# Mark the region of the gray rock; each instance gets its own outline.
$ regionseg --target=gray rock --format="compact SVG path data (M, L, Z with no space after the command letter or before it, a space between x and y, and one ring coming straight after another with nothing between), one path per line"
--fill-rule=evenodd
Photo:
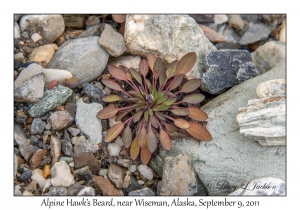
M100 37L102 33L102 29L101 31L100 26L99 24L91 26L89 28L80 34L76 37L74 38L80 38L87 37L96 36Z
M199 177L207 190L209 195L227 195L232 192L243 183L249 182L258 178L267 176L271 176L285 180L286 174L286 146L262 147L255 141L248 141L239 131L239 127L235 117L238 113L238 109L246 104L248 100L256 98L256 91L254 87L263 82L272 79L285 78L285 62L266 73L246 81L232 88L225 93L210 101L201 108L204 111L208 114L208 123L206 128L212 134L212 141L200 141L189 138L178 139L172 142L172 148L169 152L160 148L159 155L152 159L150 163L151 168L161 175L163 162L162 161L165 156L176 156L180 154L186 154L191 158L192 164L198 177ZM226 182L228 187L221 189L219 186Z
M70 196L75 196L85 187L83 186L78 184L74 184L70 186L69 186L67 190L67 195Z
M264 177L266 178L262 178L255 180L254 180L246 184L229 195L232 196L242 196L246 195L255 196L285 196L286 194L286 186L285 181L282 180L277 178L271 177Z
M81 99L77 101L76 106L77 104L77 111L75 120L76 122L77 127L85 134L90 141L92 141L97 144L102 142L102 134L101 136L102 131L102 127L101 120L95 116L99 113L99 111L103 109L102 105L97 103L87 104L83 102L81 97Z
M82 87L85 93L88 95L92 102L94 102L98 103L103 104L102 99L102 98L105 94L103 90L96 86L88 83L84 83L83 85L82 83Z
M186 155L180 155L176 157L165 157L164 162L162 179L162 183L160 193L160 195L167 196L189 196L197 194L197 184L196 175L192 166L190 158Z
M55 108L65 102L68 97L72 94L72 90L66 87L64 87L58 84L57 86L50 90L45 90L43 98L38 101L34 103L29 103L29 107L30 107L28 112L30 116L35 117L39 117L43 115L49 111Z
M110 164L109 167L108 172L108 176L113 183L114 183L117 188L121 188L122 186L125 175L125 171L126 171L125 169L115 164Z
M196 63L191 71L186 75L188 79L197 78L201 78L204 70L204 59L207 53L212 50L217 50L208 39L204 35L201 29L193 19L187 15L160 15L128 15L126 19L125 31L124 36L128 52L132 54L144 56L151 52L152 53L160 57L165 61L169 63L175 60L179 60L183 56L189 52L196 52L197 56Z
M31 178L32 174L32 171L31 170L27 170L23 172L19 178L20 181L23 182Z
M31 144L30 145L30 140L25 140L19 147L20 152L23 157L26 161L27 162L31 157L33 153L33 148Z
M129 192L129 194L127 195L132 196L155 196L155 194L151 189L146 187L147 188L142 188L141 190L137 190Z
M14 20L15 22L19 21L19 19L23 16L20 14L14 14Z
M100 175L98 176L101 176L105 178L106 176L107 178L108 173L108 169L100 169L98 174Z
M72 75L78 79L77 83L69 87L73 87L72 88L87 82L94 80L101 75L107 63L109 57L108 53L99 46L98 41L99 37L94 36L92 37L80 38L67 41L62 45L59 48L56 52L52 60L48 63L47 68L54 69L63 69L69 71Z
M27 139L27 138L22 126L16 123L14 123L14 142L18 145L20 145L24 143Z
M32 122L32 123L30 127L30 133L34 135L37 134L42 134L42 132L43 132L46 125L45 121L44 123L40 118L35 118Z
M197 23L210 23L214 22L214 15L208 14L189 14L189 16L193 18Z
M52 165L53 165L57 162L58 162L59 159L61 155L61 144L60 139L59 139L56 137L52 135L51 136L50 144L51 148L52 161Z
M256 23L259 22L259 21L262 17L262 15L260 14L241 14L242 19L248 22Z
M229 14L228 17L228 24L233 27L239 31L241 31L243 29L244 25L244 23L241 17L241 15L235 14Z
M77 195L78 196L95 196L95 190L91 187L86 187L82 189Z
M153 172L151 168L146 165L140 164L138 167L138 171L140 172L142 176L149 180L152 180L153 178Z
M79 29L84 29L85 27L85 22L87 18L87 15L83 14L64 14L62 15L64 20L65 26L66 28Z
M272 27L266 24L260 23L259 24L249 23L249 29L241 36L240 43L242 45L246 45L254 43L259 41L266 40L269 36L269 35L274 29L274 27Z
M48 192L43 195L48 196L66 196L68 195L67 190L67 188L65 187L50 187Z
M74 147L74 154L77 154L83 152L89 152L96 153L94 152L98 151L99 147L98 146L95 142L84 139L81 139Z
M130 175L130 185L126 188L124 189L127 194L132 191L134 191L140 189L141 189L141 187L137 180L134 176Z
M66 156L72 157L74 154L73 149L73 145L72 147L71 141L68 134L66 130L64 130L64 137L62 141L61 139L61 147L62 153Z
M42 67L37 64L32 64L23 70L21 72L17 78L14 83L14 100L17 102L34 102L38 101L42 98L44 94L45 76L42 70Z
M66 162L64 161L60 162L56 162L51 168L51 182L54 187L68 187L73 184L75 183L73 175L71 173L70 168Z
M267 72L278 64L286 61L286 47L285 43L280 42L276 41L272 41L268 42L256 49L256 51L252 52L251 55L253 61L258 69L263 73Z
M256 68L254 63L252 62L247 62L240 65L240 66L237 72L236 77L238 83L241 83L251 78L255 77L259 75L259 70Z
M17 22L14 22L14 38L16 39L20 39L21 37L21 31L19 26Z
M80 133L80 129L69 127L67 130L70 132L72 136L75 136L79 134Z
M88 166L86 166L84 167L73 171L73 173L74 177L80 180L90 180L94 177L93 176Z
M109 24L105 24L105 26L104 31L103 31L99 40L99 45L104 49L111 55L115 57L117 57L121 55L126 51L126 47L125 42L123 36L112 28Z
M221 50L219 51L212 51L208 53L205 59L205 67L206 71L203 75L201 89L212 94L215 94L228 88L238 84L237 73L241 67L242 64L247 63L252 61L249 51L239 50ZM247 64L250 65L252 64Z
M59 162L64 161L68 164L73 162L73 158L71 157L60 157L59 160Z
M35 25L39 30L40 34L43 38L43 41L46 42L51 43L55 41L63 32L65 28L64 20L63 19L62 15L24 15L20 20L20 25L21 31L22 31L26 30L29 26L31 24Z
M270 97L261 99L253 99L248 101L247 107L243 107L239 108L239 112L236 119L239 124L240 128L240 133L244 134L247 138L256 140L263 146L269 146L286 145L286 111L285 106L286 102L285 97L279 96Z
M259 98L263 98L275 96L286 96L286 83L285 79L276 79L274 80L270 80L259 84L256 89L256 93Z
M139 71L139 65L141 61L141 57L139 56L122 56L120 57L119 57L115 59L109 61L110 66L111 65L114 65L118 67L121 66L121 65L126 67L130 69L131 68L133 68Z
M30 138L30 143L33 145L38 145L39 141L39 138L37 136L33 135L31 135Z
M128 168L130 166L131 160L129 159L118 159L117 162L118 165L123 167Z

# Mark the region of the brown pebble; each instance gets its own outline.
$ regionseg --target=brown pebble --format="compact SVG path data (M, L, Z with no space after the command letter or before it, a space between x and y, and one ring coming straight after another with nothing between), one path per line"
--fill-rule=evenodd
M31 124L29 123L32 123L33 119L32 117L28 117L27 122L27 123Z
M26 126L26 130L30 130L31 125L29 124L27 125Z
M30 160L30 162L29 162L31 167L34 168L38 167L40 164L44 156L47 154L47 150L42 149L38 149L33 155Z
M15 69L14 71L14 79L16 79L18 75L18 73Z
M249 47L251 51L255 51L258 47L258 45L254 44L253 45L249 45Z
M120 191L115 188L110 182L108 179L103 178L100 176L94 176L94 178L93 180L97 186L101 191L103 196L119 196L121 195Z
M58 106L56 109L56 111L64 111L65 110L63 106Z
M83 152L75 155L73 159L74 159L74 168L77 169L81 168L85 166L89 166L89 168L92 173L97 172L100 168L101 165L99 161L94 155L92 152Z
M16 156L17 158L18 163L18 167L24 164L25 164L25 160L22 158L18 156Z
M45 165L43 171L43 177L46 178L49 176L50 176L50 166L49 165Z
M227 41L225 37L222 35L213 30L208 27L204 25L198 24L199 26L202 30L205 36L212 42L225 42Z
M23 110L21 109L22 110L18 110L16 115L18 116L16 117L24 118L25 116L25 114Z
M123 145L119 154L125 156L130 156L129 152L129 148L127 148L124 146Z

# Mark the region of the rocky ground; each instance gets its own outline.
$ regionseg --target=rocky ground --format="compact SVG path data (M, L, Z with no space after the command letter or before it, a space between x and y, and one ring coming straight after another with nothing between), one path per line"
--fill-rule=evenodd
M286 75L285 15L195 15L57 15L16 15L14 17L14 154L15 162L14 195L134 195L266 195L285 195L286 166L285 105ZM138 70L141 59L149 53L159 56L167 63L178 60L188 52L196 52L197 60L192 70L186 75L186 79L201 79L200 90L207 98L198 106L208 114L207 127L213 137L211 141L198 141L191 137L174 139L170 152L158 147L148 165L144 165L139 158L132 160L120 136L108 143L103 140L107 130L117 123L114 116L107 120L101 120L95 116L108 104L101 100L103 96L110 95L112 90L101 83L101 79L108 76L108 64L121 65ZM242 183L252 184L258 181L277 186L274 190L257 189L250 192L240 188ZM73 77L77 78L76 82L65 86L65 81ZM54 80L60 81L52 89L47 85Z

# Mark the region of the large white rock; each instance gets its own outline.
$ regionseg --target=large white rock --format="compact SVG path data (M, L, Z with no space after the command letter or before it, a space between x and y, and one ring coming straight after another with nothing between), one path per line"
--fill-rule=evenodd
M102 142L102 124L100 119L96 117L99 111L103 109L102 105L98 103L95 103L87 104L82 101L82 97L76 102L77 108L76 117L75 119L77 127L85 134L88 139L98 144Z
M62 161L54 164L51 169L51 180L52 186L59 187L68 187L73 184L75 183L73 175L71 173L69 165L64 161Z
M43 69L43 71L45 75L45 82L47 85L50 81L54 80L58 80L61 85L66 79L70 79L72 76L72 75L69 71L57 69Z
M21 30L22 31L26 30L29 26L31 24L35 25L39 29L40 33L43 38L43 40L49 43L51 43L55 41L63 32L65 28L64 20L63 19L62 15L23 15L19 22Z
M160 57L165 61L169 63L175 60L178 60L189 52L196 52L197 56L196 64L190 72L186 75L188 79L195 78L201 78L204 70L204 59L207 53L212 50L217 50L205 36L195 20L187 15L127 15L124 36L128 52L145 57L150 52Z

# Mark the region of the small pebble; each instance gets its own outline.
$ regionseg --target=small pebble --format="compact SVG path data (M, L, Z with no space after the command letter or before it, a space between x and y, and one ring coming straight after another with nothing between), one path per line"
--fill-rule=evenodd
M138 180L139 185L143 185L145 182L142 180Z
M153 179L153 172L151 168L150 168L146 165L140 164L138 167L138 169L142 176L143 175L146 179L151 180Z
M118 156L121 150L121 147L116 143L112 143L108 145L107 149L110 156Z
M137 169L137 165L131 165L127 168L132 172L135 172Z
M38 33L34 33L31 37L31 40L32 38L33 42L36 42L42 40L42 35L41 37Z
M43 171L43 177L46 178L49 176L50 176L50 166L49 165L45 165Z
M100 169L98 174L103 177L105 178L108 174L108 169Z
M21 53L18 53L14 55L14 59L17 60L21 61L25 58L24 57L23 53L19 52Z
M32 171L30 170L26 170L28 171L23 172L19 178L20 181L23 182L31 178L32 174Z

